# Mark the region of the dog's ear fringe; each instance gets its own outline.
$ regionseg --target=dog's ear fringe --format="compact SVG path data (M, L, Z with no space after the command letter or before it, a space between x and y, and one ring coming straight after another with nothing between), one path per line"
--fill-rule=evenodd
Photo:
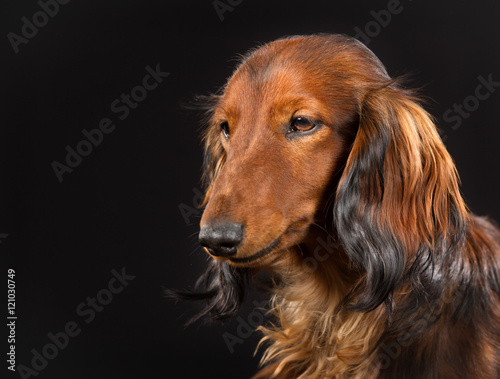
M186 326L191 324L200 319L204 319L208 321L224 321L235 315L240 309L244 299L246 290L249 280L249 271L246 269L236 268L230 265L226 262L220 262L212 260L207 270L198 280L196 284L195 288L204 287L200 292L187 291L172 289L165 290L165 296L172 299L179 300L190 300L205 301L206 305L204 309L186 322Z

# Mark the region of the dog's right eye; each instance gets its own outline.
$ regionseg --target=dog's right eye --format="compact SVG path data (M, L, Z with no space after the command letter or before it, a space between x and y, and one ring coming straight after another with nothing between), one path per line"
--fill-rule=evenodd
M314 130L318 126L317 122L306 117L300 116L298 116L291 119L288 129L287 134L304 133L306 133Z
M315 123L307 118L299 116L299 117L294 118L291 123L292 129L294 131L308 131L312 129L316 126Z
M219 126L223 135L226 140L229 140L230 134L229 129L229 125L227 121L224 121L220 123Z

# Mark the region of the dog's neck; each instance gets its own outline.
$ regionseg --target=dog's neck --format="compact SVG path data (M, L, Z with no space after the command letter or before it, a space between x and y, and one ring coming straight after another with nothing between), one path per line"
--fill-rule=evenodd
M268 341L270 345L263 357L263 362L277 361L276 370L282 373L283 377L291 377L306 373L314 377L335 377L341 373L354 369L361 374L352 377L369 378L370 367L371 348L382 332L372 325L384 325L386 316L383 307L371 313L354 313L340 309L340 304L355 284L359 275L349 264L342 250L336 243L336 238L319 228L312 232L304 243L290 250L283 259L275 262L273 269L280 279L281 284L276 287L272 302L281 326L269 329L261 328L266 336L263 341ZM329 362L327 366L318 365L319 362Z

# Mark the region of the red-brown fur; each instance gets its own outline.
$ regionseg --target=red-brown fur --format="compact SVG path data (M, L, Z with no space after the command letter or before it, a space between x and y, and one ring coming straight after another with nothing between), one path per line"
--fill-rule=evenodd
M240 278L244 273L267 269L276 279L271 308L281 324L264 328L264 368L254 378L466 378L489 379L500 378L500 232L489 220L470 215L460 194L454 165L438 134L430 116L423 110L416 97L387 75L382 64L364 45L346 36L320 35L279 39L248 53L219 95L213 97L209 112L209 125L205 135L207 192L201 226L228 220L244 224L244 237L234 257L214 257L213 274L207 297L215 299L207 311L220 318L236 312L241 287ZM298 115L317 122L311 133L289 132L291 120ZM328 252L318 250L319 239L333 241ZM229 128L229 139L220 132L223 123Z

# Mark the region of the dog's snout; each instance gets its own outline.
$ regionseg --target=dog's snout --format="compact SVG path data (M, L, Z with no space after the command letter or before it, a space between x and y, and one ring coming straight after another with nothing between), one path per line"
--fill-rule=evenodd
M238 245L243 241L243 225L239 223L224 223L226 224L212 225L206 225L202 226L199 235L199 241L201 245L207 248L210 254L221 257L229 257L236 254Z

